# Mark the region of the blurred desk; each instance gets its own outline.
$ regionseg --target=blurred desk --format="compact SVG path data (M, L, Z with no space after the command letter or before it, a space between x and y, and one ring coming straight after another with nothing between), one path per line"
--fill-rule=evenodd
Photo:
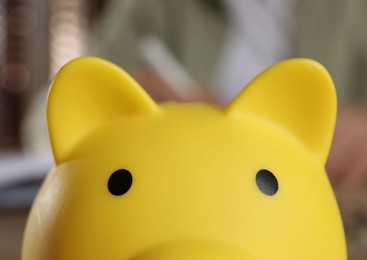
M338 201L344 224L347 241L348 249L349 260L367 260L367 191L363 192L355 193L338 193Z
M12 209L6 210L0 209L0 260L20 260L22 239L26 221L29 209Z

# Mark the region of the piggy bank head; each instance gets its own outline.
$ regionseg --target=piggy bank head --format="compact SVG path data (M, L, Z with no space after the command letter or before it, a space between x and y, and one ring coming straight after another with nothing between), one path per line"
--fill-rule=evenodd
M323 67L314 61L299 59L285 61L270 68L258 76L225 109L205 104L155 103L134 80L118 67L104 60L88 57L74 60L61 69L53 82L49 95L47 112L50 138L56 165L48 176L34 203L27 225L23 249L23 260L89 260L106 259L110 260L209 259L277 260L302 259L345 260L346 253L343 229L337 205L324 168L332 138L336 111L336 98L331 78Z

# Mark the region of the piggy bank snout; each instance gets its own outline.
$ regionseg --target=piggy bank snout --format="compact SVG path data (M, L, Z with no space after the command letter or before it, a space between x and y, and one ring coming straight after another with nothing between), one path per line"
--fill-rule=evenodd
M236 246L225 243L219 242L196 240L187 240L183 241L179 240L171 242L159 244L147 249L143 252L132 258L134 260L170 260L174 259L181 260L187 260L185 259L196 260L208 259L215 260L221 260L225 259L232 260L257 260L250 253Z

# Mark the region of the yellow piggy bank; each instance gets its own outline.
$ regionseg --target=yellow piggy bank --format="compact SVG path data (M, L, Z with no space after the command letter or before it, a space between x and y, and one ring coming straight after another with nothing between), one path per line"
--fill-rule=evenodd
M131 77L115 65L97 58L87 57L74 60L61 69L53 82L49 95L47 113L50 138L56 165L48 176L35 201L27 224L22 255L22 260L103 260L232 259L255 260L346 260L346 251L343 227L335 199L324 169L332 138L336 114L336 97L332 81L326 70L316 62L304 59L296 59L285 61L271 67L257 77L225 108L195 103L183 104L171 102L156 104Z

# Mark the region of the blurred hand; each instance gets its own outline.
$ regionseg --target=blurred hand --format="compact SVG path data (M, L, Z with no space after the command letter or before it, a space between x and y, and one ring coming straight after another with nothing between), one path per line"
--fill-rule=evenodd
M173 88L166 83L159 75L150 70L145 70L138 74L137 79L139 83L149 94L156 102L168 101L169 100L173 101L192 102L198 102L217 103L217 101L213 94L206 88L204 87L197 88L196 90L191 93L186 94L185 96L181 96L175 92Z
M149 70L145 70L138 74L137 78L136 78L139 83L146 91L156 102L160 102L168 100L181 101L180 97L156 74L153 72Z
M326 169L330 178L332 184L336 189L343 190L356 190L361 189L367 186L367 108L355 105L353 106L349 106L341 107L338 113L334 138L330 154L326 165Z

